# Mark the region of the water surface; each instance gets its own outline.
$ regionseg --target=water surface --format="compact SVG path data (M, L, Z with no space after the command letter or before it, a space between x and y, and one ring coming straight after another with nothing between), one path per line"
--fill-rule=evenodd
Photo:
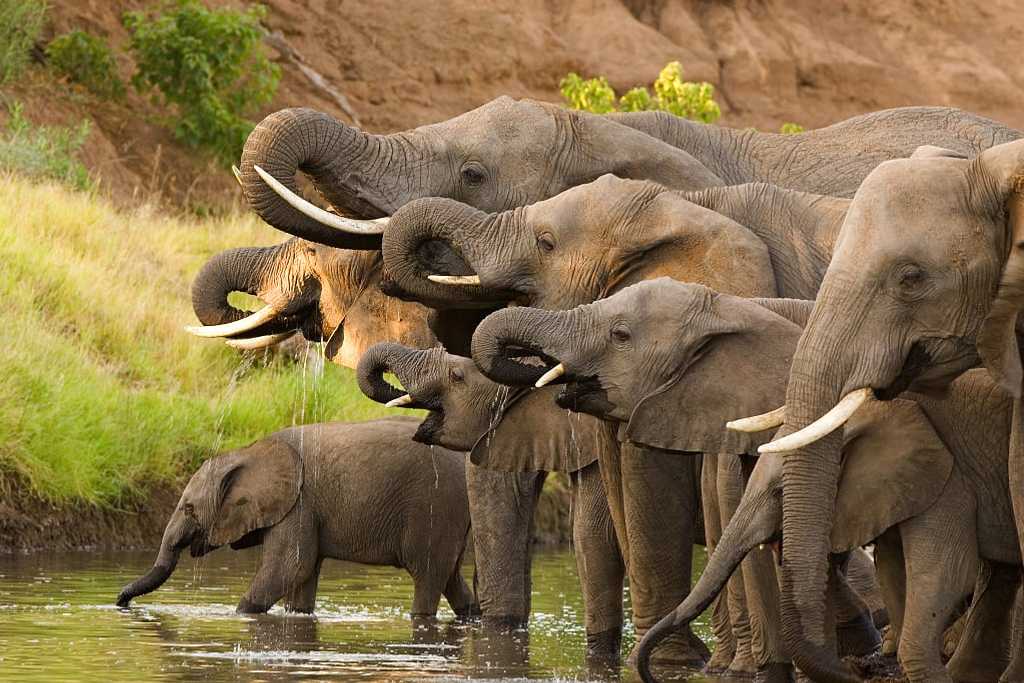
M159 591L135 600L130 610L119 610L112 604L121 586L148 570L155 553L147 552L37 554L0 556L0 680L39 681L104 680L108 681L453 680L482 679L639 680L632 672L588 669L584 662L583 610L573 557L569 550L539 551L534 560L533 613L528 633L515 636L488 636L477 626L458 625L443 599L437 626L414 631L408 617L413 585L405 571L326 560L323 566L315 616L285 615L279 607L260 617L237 616L233 609L255 571L259 549L240 552L221 550L197 561L184 556L175 574ZM706 623L698 624L702 638L709 635ZM633 645L630 631L625 648ZM703 548L696 564L703 565ZM472 567L463 567L468 580Z

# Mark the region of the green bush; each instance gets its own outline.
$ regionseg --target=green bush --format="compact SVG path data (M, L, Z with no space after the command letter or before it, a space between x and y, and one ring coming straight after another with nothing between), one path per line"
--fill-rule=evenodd
M620 111L629 112L655 110L667 111L678 116L711 124L721 116L720 106L714 101L714 86L705 82L699 83L684 81L680 62L670 62L662 70L653 85L654 96L644 87L634 87L617 100L616 93L604 77L584 79L575 73L568 74L560 83L561 94L571 108L601 114Z
M101 38L79 30L76 30L55 38L46 48L47 59L52 67L72 80L81 84L91 91L100 95L119 98L124 94L124 86L116 71L116 64L112 51Z
M259 22L266 15L263 6L255 5L244 11L226 9L209 10L198 0L179 0L153 15L136 12L125 14L124 22L131 35L130 48L133 52L138 69L132 81L135 88L141 92L158 91L157 100L176 108L175 134L190 145L207 149L227 165L238 158L245 140L254 125L245 115L272 100L280 78L280 69L268 60L261 47L264 30Z
M29 52L38 38L42 28L46 7L45 3L40 0L1 0L0 5L0 84L8 82L19 76L29 60Z
M67 184L75 189L84 190L90 189L93 184L86 169L76 156L89 134L91 124L84 120L77 126L72 128L63 127L35 126L25 117L21 103L15 101L9 107L9 119L6 129L0 133L0 169L13 171L34 179L53 179Z
M791 122L783 123L780 129L780 133L785 134L796 134L805 132L805 128L801 125L796 123Z

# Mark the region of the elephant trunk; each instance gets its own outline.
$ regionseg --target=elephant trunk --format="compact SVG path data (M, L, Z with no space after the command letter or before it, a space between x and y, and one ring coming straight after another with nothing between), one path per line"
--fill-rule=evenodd
M368 397L377 402L387 404L400 398L407 393L398 389L385 380L383 373L388 372L395 374L410 394L417 392L418 387L437 378L441 364L440 354L443 354L443 349L437 348L425 350L412 349L394 342L381 342L369 348L361 358L356 369L358 385L361 391ZM422 407L412 403L406 403L407 407Z
M252 247L229 249L217 254L206 263L193 281L191 293L194 313L205 327L224 326L254 317L250 313L236 308L229 303L228 295L233 292L244 292L254 296L267 295L265 281L275 261L286 257L286 252L294 248L295 240L271 247ZM268 312L267 318L254 327L247 327L243 332L213 336L254 337L291 331L300 326L301 321L293 315L282 315L290 301L273 302L273 312Z
M559 349L565 347L567 341L578 339L588 328L589 306L583 306L567 311L552 311L522 307L503 309L487 317L474 332L471 346L473 359L484 374L495 382L515 386L534 385L548 370L547 366L525 363L517 358L536 355L550 364L564 363L565 359L558 357Z
M688 625L706 610L723 589L734 572L748 553L777 534L781 521L781 506L774 486L761 490L748 490L735 513L726 528L697 583L682 603L647 631L640 643L637 653L637 668L644 683L655 682L651 669L651 656L661 642ZM756 483L752 478L751 485L756 487Z
M176 510L174 514L177 518L170 523L165 531L157 558L152 567L146 574L124 587L119 594L116 603L119 608L126 608L133 598L155 591L165 583L176 567L181 551L191 543L197 530L197 525L190 519L183 519L180 512Z
M376 167L378 160L386 156L392 142L386 138L368 134L340 122L327 114L306 108L289 108L271 114L258 124L247 139L242 153L240 182L247 200L260 217L275 228L310 241L346 249L380 249L380 234L358 234L337 230L300 211L286 201L259 175L254 166L258 166L293 193L299 194L294 175L300 170L309 176L317 190L335 207L348 215L363 218L375 218L387 215L394 207L387 206L374 184L361 177L358 170Z
M512 294L504 287L505 283L492 284L496 254L507 261L509 252L503 245L509 238L511 212L489 214L455 200L442 198L429 198L412 201L396 212L389 222L382 248L384 266L381 287L387 294L417 301L438 309L457 308L478 308L508 301ZM432 281L429 276L459 276L446 283Z

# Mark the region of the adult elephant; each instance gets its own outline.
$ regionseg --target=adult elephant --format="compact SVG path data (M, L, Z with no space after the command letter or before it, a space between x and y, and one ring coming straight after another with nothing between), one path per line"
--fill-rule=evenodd
M977 371L958 381L944 401L916 395L915 401L873 402L844 433L842 470L829 549L842 554L878 538L876 556L905 671L913 681L951 680L941 661L941 636L953 612L974 587L980 559L1019 570L1021 559L1014 532L1006 467L1010 400L997 392L984 372ZM811 302L742 299L666 279L636 284L604 300L563 313L521 308L494 313L478 328L478 336L505 336L561 363L565 370L559 405L616 420L631 438L663 444L672 439L682 450L700 448L736 457L755 454L764 434L727 431L725 422L738 411L757 412L782 397L802 327L789 319L805 319ZM700 615L746 554L764 543L779 541L785 553L792 544L781 528L783 488L781 456L767 453L759 458L741 504L692 595L644 638L640 658L645 658L660 639ZM981 583L960 649L950 667L959 681L994 681L1007 665L1012 599L1016 574L998 570L996 580ZM485 354L477 360L487 368L495 359ZM996 588L1009 579L1009 590ZM642 663L645 679L651 671Z
M859 680L824 647L821 611L825 556L840 469L838 425L871 395L890 399L906 389L940 391L966 369L982 362L1002 388L1015 398L1013 423L1009 427L1009 472L1018 532L1024 532L1024 440L1021 436L1021 361L1017 337L1018 317L1024 295L1024 141L996 146L971 159L933 148L922 149L914 158L883 163L867 178L855 196L816 303L793 360L780 439L765 449L788 452L783 462L783 523L789 551L783 564L782 612L791 652L806 672L823 681Z
M758 181L821 194L851 197L864 177L881 161L908 156L917 146L937 143L968 154L1020 137L1020 133L991 120L948 107L911 107L864 114L821 129L795 135L768 134L700 124L660 112L599 116L539 102L502 97L450 120L390 135L372 135L343 124L328 115L308 109L286 109L270 115L259 124L247 140L241 162L240 182L251 205L269 224L300 237L344 248L375 248L379 243L384 224L352 221L321 211L296 195L295 171L304 171L329 204L346 217L372 219L388 216L413 199L431 196L451 197L486 211L498 211L535 202L610 172L626 178L648 179L679 190Z
M422 350L386 341L370 348L360 361L356 374L363 394L380 403L430 411L413 436L416 441L472 453L468 468L479 468L481 460L495 454L494 458L527 466L506 468L512 472L535 469L543 473L557 471L569 473L574 546L583 599L588 658L617 661L622 637L624 565L614 531L597 460L616 438L604 422L588 417L576 419L549 409L552 397L550 390L509 390L483 377L470 359L453 355L438 347ZM405 390L399 391L385 379L384 373L393 373ZM533 507L522 512L529 519L533 518ZM485 470L493 476L501 473Z
M335 249L293 238L284 243L268 247L230 249L215 256L198 273L192 287L193 307L203 326L191 330L201 336L227 337L228 343L241 348L257 348L278 342L282 336L299 331L309 340L326 342L325 355L336 363L353 368L370 345L388 339L424 349L437 345L436 322L427 308L386 296L379 290L380 252ZM473 467L466 470L467 487L470 493L470 513L474 526L478 577L477 590L485 623L496 628L522 627L529 617L531 600L529 552L532 536L532 511L542 483L536 475L500 473ZM266 303L262 310L248 315L229 304L228 295L235 291L247 292Z

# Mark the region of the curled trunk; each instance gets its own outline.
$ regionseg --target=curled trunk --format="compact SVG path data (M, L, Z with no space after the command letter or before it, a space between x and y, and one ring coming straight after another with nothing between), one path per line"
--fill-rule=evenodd
M517 307L498 311L488 317L477 327L472 340L472 357L485 376L499 383L515 386L527 386L535 384L551 367L562 361L557 355L557 349L569 340L577 338L582 331L588 329L581 316L587 316L587 306L565 311L550 311L531 308ZM548 366L526 363L519 358L535 356L547 362Z
M435 283L426 278L430 275L481 275L486 282L490 273L475 270L488 270L488 260L495 253L503 253L502 241L508 238L506 226L509 213L489 214L451 199L431 198L412 201L394 214L388 225L382 247L384 267L382 288L389 294L422 302L436 308L475 308L509 300L512 295L505 290L475 285L458 285Z
M386 371L396 375L410 394L417 391L417 388L437 378L441 364L443 349L416 350L394 342L383 342L374 345L362 356L356 370L359 388L366 396L379 403L387 403L401 397L406 393L391 385L383 376ZM414 402L405 407L425 407Z
M275 228L310 241L346 249L380 249L380 235L359 235L335 230L301 213L283 200L259 176L253 167L258 165L293 192L298 193L295 175L298 170L304 172L330 204L348 215L363 218L378 218L390 213L390 207L383 207L375 189L362 180L357 170L373 167L387 141L379 136L370 135L342 123L327 114L306 108L290 108L273 113L260 122L247 139L242 153L240 182L247 200L260 217Z
M281 258L281 251L288 243L271 247L253 247L230 249L219 253L209 260L200 271L193 282L191 293L194 313L204 326L220 325L237 321L248 316L249 312L234 307L228 301L228 295L233 292L244 292L254 296L261 295L267 271L275 259ZM279 315L274 319L246 333L244 337L255 337L280 333L295 330L302 321L286 315Z

